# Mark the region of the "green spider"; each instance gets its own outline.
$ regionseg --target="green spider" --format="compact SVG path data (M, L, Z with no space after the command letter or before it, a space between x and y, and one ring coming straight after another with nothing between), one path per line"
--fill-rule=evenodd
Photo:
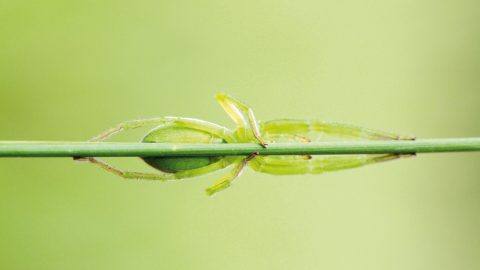
M330 122L283 119L278 119L262 122L256 120L252 109L243 103L224 94L219 94L215 97L224 110L233 120L236 124L236 129L232 130L216 124L198 119L178 117L165 117L124 122L91 139L92 142L100 142L121 131L143 127L154 126L155 128L148 132L141 142L148 143L204 143L208 144L223 143L257 143L266 148L269 143L282 142L303 142L307 143L311 141L311 134L320 133L342 138L356 138L370 140L415 140L410 136L400 136L393 134L345 124ZM412 155L388 154L336 156L259 156L257 152L247 156L181 157L145 157L141 159L161 173L147 173L123 171L114 167L103 161L93 157L75 159L87 160L110 172L127 179L143 179L164 181L185 179L213 172L233 165L231 170L205 191L210 195L229 187L247 165L256 171L275 175L314 174L330 171L352 168L374 163L386 161Z

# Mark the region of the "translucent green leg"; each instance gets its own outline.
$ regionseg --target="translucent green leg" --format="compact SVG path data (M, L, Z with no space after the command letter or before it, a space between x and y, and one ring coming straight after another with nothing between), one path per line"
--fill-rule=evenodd
M306 134L312 132L318 132L343 137L357 138L371 140L415 140L415 137L398 135L386 132L345 124L332 122L314 121L301 120L277 119L261 123L262 132L268 134Z
M218 136L228 142L236 142L231 132L227 128L205 121L191 118L171 117L163 117L161 118L157 118L129 121L123 122L91 139L89 140L92 142L101 142L122 131L136 128L152 126L157 126L165 124L169 124L192 128L200 130L217 135ZM138 173L131 175L127 172L120 175L118 170L102 161L96 163L97 165L104 164L104 168L111 172L119 175L125 178L132 178L153 179L162 180L161 177L167 177L167 175L162 175L158 177L154 175L142 175ZM98 161L99 160L83 157L74 157L73 159L77 161L89 161L95 163L94 160Z
M278 134L264 133L264 137L267 141L272 142L278 143L279 142L305 142L303 143L311 142L311 139L303 135L299 135L286 133Z
M203 131L214 134L228 142L235 142L232 133L227 129L218 125L205 121L190 118L172 117L163 117L161 118L156 118L123 122L93 138L89 141L96 142L100 142L122 131L132 129L143 127L164 125L166 124L186 127ZM91 157L76 157L73 159L80 161L88 161L112 173L127 179L137 179L158 180L162 181L169 180L173 180L193 177L218 170L230 165L231 163L225 160L220 161L198 169L191 170L172 173L146 173L122 171L101 160Z
M137 179L158 180L163 181L176 179L175 174L163 173L151 174L147 173L133 172L124 171L116 168L105 162L99 159L91 157L88 157L83 159L90 161L91 163L96 165L118 176L122 177L126 179Z
M258 142L261 146L266 147L268 143L263 139L261 135L259 126L252 109L246 105L235 99L223 94L219 94L215 96L217 100L226 112L234 121L238 127L237 132L240 137L247 142L253 140Z
M213 185L206 189L206 191L208 195L212 195L227 188L231 186L232 182L240 175L248 163L250 161L255 158L258 154L259 153L253 153L247 157L239 160L234 163L234 167L233 168L229 173L225 175L216 182Z
M159 118L155 118L129 121L123 122L91 139L89 140L92 142L99 142L105 140L114 135L120 132L125 130L138 128L142 127L153 126L157 126L165 124L170 124L187 127L203 131L214 134L228 142L234 142L235 140L231 132L226 128L206 121L195 119L190 118L174 117L163 117Z
M308 161L290 158L291 157L286 158L281 156L260 156L256 158L249 163L249 166L256 171L270 174L279 175L311 174L318 174L329 171L333 171L354 168L370 164L392 160L403 157L410 157L415 155L386 154L381 155L366 155L344 156L333 156L315 157Z
M220 161L201 168L185 171L173 173L152 173L132 172L120 170L101 160L93 157L83 158L109 172L126 179L158 180L160 181L179 180L193 177L206 174L212 172L225 168L232 164L226 158Z
M293 142L300 142L307 143L311 141L308 137L300 135L284 133L285 134L264 134L264 138L266 139L270 142L277 143L288 142L286 143ZM285 158L290 157L295 158L293 159L308 160L312 158L312 156L310 155L297 155L293 156L284 156Z

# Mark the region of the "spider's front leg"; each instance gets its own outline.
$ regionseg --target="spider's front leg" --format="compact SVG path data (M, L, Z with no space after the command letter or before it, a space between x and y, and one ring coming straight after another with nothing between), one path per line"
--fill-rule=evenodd
M339 137L354 138L369 140L415 140L415 136L399 135L387 132L346 124L334 122L301 120L289 119L276 119L261 123L262 131L268 134L292 134L296 135L301 134L307 134L313 132L323 133Z
M294 157L276 156L260 156L248 164L255 171L276 175L286 175L309 174L319 174L324 172L348 169L359 167L370 164L378 163L405 157L409 157L416 156L413 154L381 154L377 155L363 155L329 156L315 157L309 160L294 159Z

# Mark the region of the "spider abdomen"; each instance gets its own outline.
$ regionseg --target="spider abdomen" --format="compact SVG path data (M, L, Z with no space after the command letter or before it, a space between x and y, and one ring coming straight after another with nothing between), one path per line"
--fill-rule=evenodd
M151 131L143 138L142 142L149 143L204 143L208 144L215 143L226 143L223 139L207 132L197 129L174 124L160 125ZM220 156L208 157L210 156L201 157L146 157L142 158L145 162L154 168L164 172L171 173L201 168L216 162L224 158Z

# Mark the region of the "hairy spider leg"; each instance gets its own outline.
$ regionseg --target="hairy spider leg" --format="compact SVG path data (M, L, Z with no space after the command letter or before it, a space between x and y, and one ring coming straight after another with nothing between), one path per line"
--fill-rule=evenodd
M231 186L232 182L238 177L239 177L243 170L247 165L252 160L259 154L255 152L244 158L241 158L237 157L238 161L234 162L234 166L232 170L221 178L211 186L205 190L208 195L212 195L227 188Z
M136 120L128 121L119 123L118 125L90 139L91 142L98 142L103 141L120 132L126 130L150 126L157 126L167 124L174 124L179 126L191 128L213 134L223 139L227 142L231 143L236 141L229 129L213 123L197 119L180 117L172 117L169 116L165 117L155 118Z
M333 122L284 119L276 119L260 123L260 126L263 133L268 134L307 134L311 132L318 132L336 136L372 140L415 140L415 137L411 136L407 136L369 129L352 125Z
M254 170L260 172L276 175L316 174L319 174L324 172L340 170L354 168L374 163L383 162L403 157L410 157L415 155L413 154L382 154L378 155L365 155L343 156L328 156L316 157L310 160L295 160L290 158L284 159L280 156L258 156L248 164Z
M288 133L295 136L304 135L308 138L307 133L316 132L342 137L366 139L367 140L414 140L416 137L398 135L394 134L341 123L314 121L283 119L275 119L260 124L262 132L267 138L277 136L283 136ZM255 161L266 164L272 163L272 166L258 165L251 164L253 169L261 167L265 167L269 172L273 172L272 169L279 165L278 171L282 173L282 169L293 174L297 171L301 174L316 167L325 167L322 171L347 169L361 166L373 163L396 159L400 157L414 156L414 154L401 155L395 154L382 154L380 155L361 155L335 156L313 157L311 160L300 162L302 158L298 156L281 156L259 157Z
M254 115L252 108L231 97L224 94L217 94L216 97L217 100L225 111L233 120L236 123L237 127L236 133L240 139L244 142L249 142L254 141L259 143L263 147L267 147L267 142L263 139L261 135L259 126L257 121Z
M234 142L236 141L231 132L227 128L208 122L196 119L177 117L163 117L161 118L156 118L140 120L136 120L123 122L93 138L89 141L96 142L100 142L122 131L143 127L152 126L157 126L166 124L170 124L197 129L203 131L213 134L223 139L228 142ZM157 180L163 181L172 180L176 180L193 177L205 174L228 167L233 163L230 158L223 159L217 162L201 168L184 171L180 171L175 173L146 173L125 171L118 169L104 161L93 157L76 157L75 160L84 161L88 161L114 174L127 179L134 179Z
M290 134L286 133L280 134L267 134L263 133L264 138L270 143L285 142L299 142L306 143L311 142L310 138L307 137L302 135ZM308 160L312 158L312 156L310 155L293 155L289 156L282 156L283 158L288 159L288 158L295 159Z
M262 132L263 137L267 140L268 143L287 142L293 142L291 141L297 142L301 142L306 143L311 142L311 139L304 135L291 134L287 133L275 134L277 133L268 133Z
M148 173L136 172L124 171L114 167L111 165L99 159L92 157L88 157L87 160L96 165L118 176L122 177L126 179L148 180L171 181L176 180L180 180L206 174L212 172L228 167L232 164L228 159L224 159L201 168L194 169L186 171L181 171L174 173Z

